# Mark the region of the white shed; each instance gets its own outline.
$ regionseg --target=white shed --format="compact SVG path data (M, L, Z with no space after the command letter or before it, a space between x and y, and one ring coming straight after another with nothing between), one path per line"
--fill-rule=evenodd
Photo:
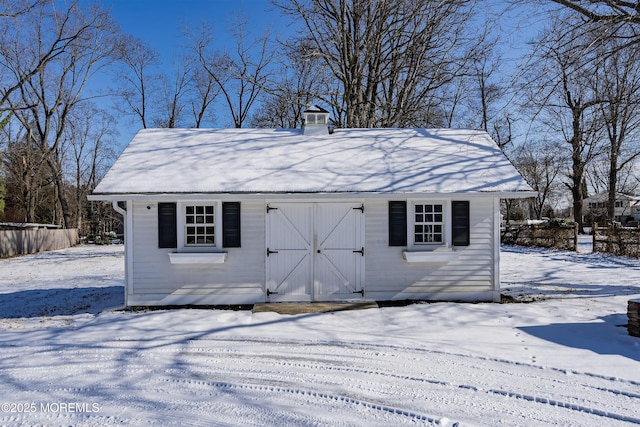
M331 134L327 131L328 113L320 109L308 110L305 129L142 129L133 139L89 198L110 201L125 217L126 305L214 305L288 301L417 300L494 301L499 300L499 240L500 198L531 197L534 193L485 131L436 129L337 129Z

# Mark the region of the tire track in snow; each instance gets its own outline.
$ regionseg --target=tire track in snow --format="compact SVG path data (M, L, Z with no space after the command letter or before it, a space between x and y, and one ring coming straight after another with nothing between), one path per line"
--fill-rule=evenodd
M215 339L214 341L242 344L250 342L257 343L289 346L293 345L305 347L323 347L327 349L335 348L339 349L348 348L355 350L384 348L400 352L412 352L443 356L447 358L454 357L511 365L543 371L554 371L560 374L603 380L608 383L621 383L632 387L637 391L640 383L615 377L603 376L595 374L511 361L502 359L462 354L422 348L390 346L364 343L352 344L324 342L284 341L246 339L226 339ZM248 356L240 354L238 349L177 346L171 345L172 341L168 341L164 344L159 344L156 339L154 343L158 345L151 349L155 353L197 353L224 357L243 358ZM90 347L99 352L99 360L110 360L103 353L117 354L126 349L136 351L150 351L144 347L132 349L129 345L122 345L122 340L112 341L107 340L99 345ZM83 347L82 344L75 343L70 345L65 344L65 350L61 351L55 346L49 344L38 347L29 345L30 350L39 354L47 353L82 354L86 357L87 347ZM639 399L640 393L587 384L582 382L582 386L614 394ZM281 358L285 360L293 360L291 353L287 353ZM268 352L262 357L273 358L273 352ZM23 368L3 367L4 371ZM322 361L322 359L307 358L311 361ZM253 358L259 359L259 355L251 354ZM42 371L48 371L49 367L42 367ZM198 341L189 341L189 343L198 344ZM499 369L494 372L506 372Z
M109 341L87 346L78 343L29 347L29 351L52 355L73 363L83 372L101 372L106 378L122 376L142 377L151 376L166 384L197 384L174 376L204 375L226 377L250 375L248 383L232 381L212 381L202 383L211 387L272 394L301 396L313 400L329 400L347 407L355 405L373 410L429 423L442 422L435 416L422 414L431 412L424 405L403 409L392 403L378 403L353 390L348 394L335 392L340 384L355 388L360 384L391 384L400 391L409 390L425 402L438 402L430 395L432 388L416 387L416 384L426 384L453 395L468 394L471 401L487 399L480 396L500 396L512 402L527 402L542 408L547 407L596 416L608 420L640 424L640 419L632 415L598 408L611 408L615 406L606 401L606 395L616 395L634 401L640 397L636 392L610 387L615 384L637 390L633 381L575 372L504 360L419 348L354 343L258 340L239 339L227 339L154 342L151 347L136 341ZM507 382L522 375L524 367L531 375L530 381L538 383L551 382L557 389L552 392L519 387L491 387L484 375L475 375L478 369L489 372L492 379L503 376ZM30 378L34 379L47 374L47 367L29 365L29 360L19 357L20 348L16 347L13 359L17 366L2 368L4 372L20 379ZM566 389L574 389L574 397L581 386L601 392L590 404L562 398ZM50 385L47 391L56 395L87 395L106 388L58 387ZM473 383L450 380L450 372L442 369L446 359L449 367L461 371L455 378L474 378ZM296 386L307 379L313 388L304 389ZM214 345L225 344L223 348L202 346L208 342ZM369 368L354 366L352 360L357 360ZM314 377L313 372L328 374L321 378ZM172 389L164 387L163 391L169 395ZM570 374L572 382L567 381L566 374ZM344 377L350 377L349 384L345 383ZM384 401L384 395L374 400ZM637 402L632 402L631 408L638 406Z
M107 339L102 341L97 345L93 341L85 343L78 341L71 343L64 343L65 352L72 351L73 347L78 347L78 351L84 352L89 344L91 348L99 349L103 352L116 352L125 349L132 349L129 343L150 343L150 347L136 347L134 351L152 349L157 352L168 352L173 353L184 351L221 354L226 353L239 357L238 350L203 347L196 348L184 346L189 344L200 345L204 342L227 342L237 344L249 343L304 347L347 348L355 350L363 349L376 350L384 349L399 352L413 352L421 354L441 355L447 357L451 356L482 361L494 362L519 367L525 367L542 371L552 371L565 375L582 376L602 380L608 383L621 383L632 387L636 391L640 386L640 382L616 377L606 376L598 374L539 365L503 359L423 348L369 343L351 343L332 341L278 340L268 339L257 339L253 337L210 337L194 339L180 339L179 335L176 339L164 339L150 338L146 340L131 340L123 339L111 340ZM33 349L37 345L41 346L41 351L57 351L57 348L46 341L35 341L28 348ZM640 397L638 393L609 389L611 393L627 395L631 397ZM184 338L191 335L184 334Z
M438 418L416 413L412 411L400 408L369 402L351 397L329 393L310 390L304 390L300 388L295 388L256 384L244 384L225 382L213 382L186 380L165 379L166 382L179 383L197 384L220 388L258 391L272 393L276 393L305 396L344 403L348 406L360 406L378 411L400 416L419 421L425 421L434 425L445 425L458 426L459 422L453 422L447 419Z
M402 375L377 370L354 368L347 368L337 365L322 366L318 365L289 362L275 361L271 360L271 364L278 364L284 367L292 367L303 368L309 370L324 370L340 372L347 374L360 373L393 378L398 380L422 383L426 383L433 385L488 394L493 394L520 400L525 400L531 402L595 415L607 418L635 424L640 424L640 418L624 415L617 414L610 411L605 411L595 408L550 398L538 397L531 395L518 392L498 389L485 389L475 386L467 384L458 384L446 381L421 377ZM622 395L633 398L639 398L640 396L636 394L623 392L616 390L601 388L596 388L604 392ZM575 388L577 384L572 384L568 387ZM328 361L323 359L321 362L325 363ZM319 392L313 392L312 395L316 395ZM537 368L537 366L531 366Z

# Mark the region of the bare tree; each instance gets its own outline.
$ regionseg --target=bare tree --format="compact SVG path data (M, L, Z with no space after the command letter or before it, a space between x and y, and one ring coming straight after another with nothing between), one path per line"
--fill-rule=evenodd
M195 66L195 63L191 68L192 70L191 77L189 81L190 93L188 101L193 119L193 126L199 129L205 121L213 121L214 116L211 110L211 106L220 92L220 88L216 83L211 74L207 72L204 68ZM188 61L194 62L192 59Z
M18 64L14 55L19 51L15 46L24 42L27 32L39 26L38 17L38 11L45 9L50 0L17 0L13 1L1 0L0 5L0 58L4 59L0 64L0 113L17 108L7 104L11 95L22 87L28 80L41 71L45 65L63 53L81 38L86 29L81 26L74 28L74 23L69 19L62 18L57 26L50 28L51 34L39 43L39 50L36 55L25 58ZM71 7L77 3L73 1Z
M0 152L0 219L3 219L4 215L6 188L5 179L3 178L2 171L3 161L2 156L2 152ZM2 147L2 141L3 139L1 135L3 130L8 123L10 118L10 114L2 120L0 120L0 147Z
M21 126L17 131L13 129L15 123L11 123L2 131L4 150L2 159L6 177L7 199L7 217L8 221L33 222L44 220L51 223L52 218L44 218L37 214L37 209L41 204L43 195L46 191L45 188L50 187L50 172L41 160L43 156L41 144L36 141Z
M320 59L315 54L315 50L311 44L303 42L292 46L284 44L281 48L279 71L273 74L276 80L269 82L263 93L260 107L251 120L252 126L272 128L296 128L302 125L304 110L313 103L320 101L326 102L328 92L327 79Z
M526 79L525 86L528 93L526 103L535 109L535 117L547 130L560 136L569 151L570 170L567 175L569 179L567 186L572 193L574 217L579 226L580 231L583 231L582 215L586 166L598 155L601 126L597 113L597 108L602 101L588 83L593 77L592 69L585 67L585 63L592 63L592 59L582 47L587 43L584 39L586 33L576 27L569 18L561 17L553 22L552 27L538 44L537 56Z
M268 45L268 34L248 41L247 21L240 17L233 28L233 38L235 42L235 51L216 51L212 49L213 39L213 32L211 26L204 25L199 33L190 35L192 49L200 64L219 88L233 122L233 127L240 128L245 124L256 101L266 85L269 73L269 66L273 57Z
M70 116L69 125L65 129L65 141L67 146L65 151L69 152L68 168L72 177L74 196L73 200L74 210L74 227L79 229L84 234L88 233L85 221L88 209L87 196L95 187L106 159L112 157L113 138L115 134L115 119L112 115L90 103L86 102L76 106Z
M40 4L45 2L47 0L0 0L0 19L5 18L14 18L26 13L30 11Z
M179 127L187 105L186 97L191 77L191 70L189 62L183 58L182 60L174 61L173 71L172 75L162 74L160 78L162 91L161 89L160 107L158 115L154 120L155 126L165 128L172 128Z
M400 127L430 124L432 111L439 103L434 98L442 88L454 79L463 70L462 47L470 41L464 38L465 27L472 15L472 1L456 0L446 2L405 0L393 2L354 0L274 0L275 4L284 12L302 23L307 31L304 37L310 37L318 55L338 83L329 99L334 110L345 113L344 127Z
M530 215L537 219L541 219L545 211L554 209L550 206L559 196L559 190L557 180L564 166L561 158L556 155L560 148L553 143L549 143L542 141L538 144L519 147L514 151L513 161L516 167L537 194L535 198L529 199L530 209Z
M618 42L614 45L608 45L609 51L600 50L600 56L593 61L599 61L616 52L640 44L640 2L628 0L550 0L554 3L560 5L567 10L583 18L578 25L582 26L586 32L590 32L593 24L606 26L607 31L600 33L601 41L615 39Z
M620 23L640 24L640 2L627 0L551 0L554 2L570 9L584 16L593 22Z
M127 114L132 114L139 119L142 127L146 128L151 124L153 113L151 109L153 93L157 93L160 79L158 69L159 64L158 53L141 40L131 36L124 36L119 40L116 53L118 61L122 66L116 74L119 85L117 92L124 104L120 110Z
M618 183L620 173L640 155L640 107L640 49L633 47L618 49L620 42L618 38L610 38L598 48L614 53L605 56L597 65L593 82L595 86L594 90L603 101L599 106L599 110L606 133L606 151L608 163L607 183L608 193L608 220L612 222L615 218L615 203L620 189Z
M461 105L456 113L452 107L448 114L452 120L458 115L458 126L483 129L489 133L503 151L513 140L513 131L512 127L514 120L511 116L507 98L509 84L504 81L508 76L499 72L503 66L503 60L497 48L499 40L496 36L491 34L490 29L495 27L492 22L486 22L484 33L478 37L479 42L474 47L474 51L468 55L469 59L469 69L462 78L456 79L453 90L447 93L453 93L455 102ZM454 103L453 107L457 107Z
M72 218L66 195L61 160L63 156L60 150L70 113L82 99L81 95L91 76L110 59L116 30L112 20L105 11L96 7L84 8L74 1L65 9L48 2L39 6L34 12L22 15L19 19L25 19L15 30L17 37L2 47L3 65L11 72L19 86L17 90L7 95L5 101L13 112L15 118L25 130L25 135L29 140L27 148L36 143L40 148L35 154L33 171L39 171L45 163L50 171L59 205L63 214L62 225L68 227ZM65 47L45 62L41 63L41 54L48 51L52 45ZM33 63L40 64L34 74L25 75L23 70L33 69ZM27 208L27 221L33 220L33 211Z

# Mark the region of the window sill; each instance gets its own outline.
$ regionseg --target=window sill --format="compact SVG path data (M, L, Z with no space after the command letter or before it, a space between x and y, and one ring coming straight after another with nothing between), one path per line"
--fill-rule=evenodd
M221 264L225 262L227 254L226 252L200 253L178 252L173 252L168 254L170 259L171 264L202 264L206 265L211 264Z
M431 251L403 251L403 257L407 263L439 263L456 261L459 257L459 253L454 251L450 248L438 248Z

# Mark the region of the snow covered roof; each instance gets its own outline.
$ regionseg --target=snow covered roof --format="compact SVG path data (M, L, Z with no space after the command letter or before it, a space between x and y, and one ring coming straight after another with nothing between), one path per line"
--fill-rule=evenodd
M583 199L583 202L600 201L604 201L608 200L609 194L607 190L602 192L598 193ZM640 196L639 196L617 192L616 195L616 200L640 201Z
M167 193L225 193L244 192L255 193L294 192L430 193L471 192L531 192L531 189L486 132L469 130L437 129L337 129L331 136L306 136L298 129L146 129L138 132L94 191L94 200L100 195Z

